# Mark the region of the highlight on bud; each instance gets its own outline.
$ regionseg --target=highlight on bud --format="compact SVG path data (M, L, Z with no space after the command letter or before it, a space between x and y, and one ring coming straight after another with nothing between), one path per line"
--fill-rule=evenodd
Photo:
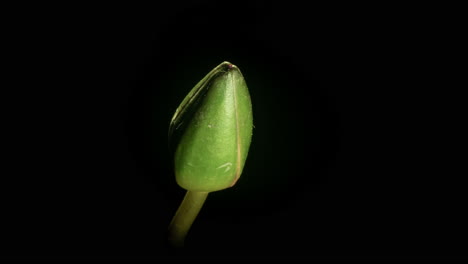
M207 74L188 94L177 109L170 123L169 134L171 141L175 134L179 134L175 147L174 161L176 180L181 187L189 191L206 192L216 191L231 187L236 183L242 172L247 156L251 141L253 121L251 101L247 85L239 68L229 62L223 62Z

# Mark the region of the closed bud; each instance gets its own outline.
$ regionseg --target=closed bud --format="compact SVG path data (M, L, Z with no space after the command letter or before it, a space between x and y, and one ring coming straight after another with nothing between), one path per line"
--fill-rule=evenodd
M177 140L174 145L174 161L176 180L181 187L189 191L202 192L209 192L221 190L233 186L240 177L246 160L251 140L253 123L251 101L247 86L239 68L228 62L223 62L206 75L188 94L177 109L170 123L169 136L173 141L174 135L178 135Z

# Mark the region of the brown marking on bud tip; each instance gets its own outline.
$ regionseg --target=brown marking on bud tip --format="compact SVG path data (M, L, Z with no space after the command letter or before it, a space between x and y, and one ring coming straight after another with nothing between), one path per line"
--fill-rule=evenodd
M228 64L228 69L231 69L235 66L233 64Z

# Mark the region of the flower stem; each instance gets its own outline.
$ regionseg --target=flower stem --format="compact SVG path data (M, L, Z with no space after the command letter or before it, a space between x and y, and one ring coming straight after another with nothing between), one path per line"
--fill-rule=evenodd
M208 192L203 192L187 191L187 192L182 202L172 220L169 226L169 241L172 246L177 247L183 247L186 235L201 209L207 197Z

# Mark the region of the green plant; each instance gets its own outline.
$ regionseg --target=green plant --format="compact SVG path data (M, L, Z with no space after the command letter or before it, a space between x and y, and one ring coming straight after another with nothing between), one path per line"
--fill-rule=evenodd
M179 106L172 118L169 128L169 135L170 141L176 140L174 147L174 165L176 180L180 187L188 190L181 204L169 226L169 242L176 247L182 247L187 233L207 198L208 193L225 189L234 186L241 174L246 160L251 140L253 123L251 101L248 89L242 74L238 67L228 62L223 62L211 71L192 89Z

